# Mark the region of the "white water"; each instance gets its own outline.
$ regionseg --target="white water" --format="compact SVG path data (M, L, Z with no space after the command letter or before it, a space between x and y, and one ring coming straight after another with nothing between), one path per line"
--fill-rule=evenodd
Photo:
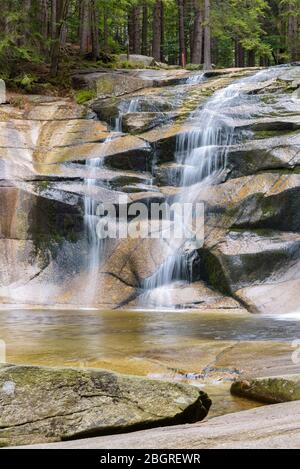
M187 78L186 83L187 84L192 85L202 83L204 81L206 81L205 74L203 73L199 74L196 74L191 76Z
M257 97L246 92L250 84L263 82L277 76L280 72L279 67L259 72L253 76L242 79L215 93L205 104L192 113L188 120L191 129L181 134L177 139L175 158L177 162L185 166L181 178L181 191L176 201L182 204L187 203L196 203L205 188L221 182L226 170L228 150L232 144L237 143L241 135L235 128L235 119L241 118L246 119L251 117L252 107L257 101ZM171 254L154 275L145 280L143 286L145 293L141 295L141 303L145 304L150 300L161 308L170 301L170 284L179 280L185 283L191 282L193 258L196 254L191 248L193 244L193 239L187 239L180 245L171 239Z
M122 121L124 114L135 112L137 111L139 102L139 97L134 97L120 109L118 117L115 119L113 128L111 133L103 143L103 150L101 155L97 158L90 159L86 161L86 164L92 177L87 178L85 181L87 188L87 194L84 200L84 219L89 249L88 250L87 262L88 278L87 286L85 290L87 303L92 303L96 290L96 286L99 290L99 283L97 276L101 262L103 258L105 243L97 234L97 229L99 218L96 213L98 204L91 194L97 185L97 174L103 166L103 159L106 150L109 146L109 142L121 136L122 134Z

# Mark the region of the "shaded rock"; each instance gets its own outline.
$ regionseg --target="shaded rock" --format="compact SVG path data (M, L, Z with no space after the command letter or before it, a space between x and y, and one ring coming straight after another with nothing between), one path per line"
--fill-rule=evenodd
M266 377L255 379L239 381L232 384L231 389L231 393L235 395L252 399L271 404L300 400L300 375L282 375L284 376L272 377Z
M98 370L53 369L48 368L5 365L0 368L0 439L2 446L56 441L100 434L122 432L126 429L130 430L160 425L194 422L202 419L207 415L211 402L206 394L191 386L167 382L163 382L117 374L111 372Z
M221 280L219 277L213 278L213 264L216 268L218 262L224 276L223 282L227 284L232 292L246 286L263 283L264 282L273 283L287 281L296 274L300 264L300 235L297 233L285 233L266 231L262 232L252 232L248 231L240 232L229 232L226 236L224 240L219 243L210 252L210 256L217 256L215 262L211 257L205 256L205 263L209 277L214 284Z

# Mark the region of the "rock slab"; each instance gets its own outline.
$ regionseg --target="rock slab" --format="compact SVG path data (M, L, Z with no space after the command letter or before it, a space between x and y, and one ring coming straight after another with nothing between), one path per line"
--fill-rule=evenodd
M108 371L92 369L79 370L68 368L53 368L26 366L2 365L0 369L0 446L9 446L24 444L44 443L127 431L143 428L200 421L207 415L211 402L206 394L192 386L117 374Z
M33 448L46 449L131 449L137 448L166 449L173 449L184 448L197 450L202 449L242 449L246 448L257 449L298 449L300 445L300 410L299 401L267 406L217 417L199 424L159 428L127 434L57 443L46 445L37 445Z
M296 375L287 375L280 377L270 377L248 380L250 381L245 380L234 382L231 388L231 393L238 396L245 397L262 402L271 403L280 403L300 400L300 374Z

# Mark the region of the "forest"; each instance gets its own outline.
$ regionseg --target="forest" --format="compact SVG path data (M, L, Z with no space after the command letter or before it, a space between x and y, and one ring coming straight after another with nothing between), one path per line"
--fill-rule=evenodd
M9 83L30 87L31 82L53 79L63 72L67 77L68 69L95 66L99 67L122 68L131 67L127 59L130 54L140 54L154 57L154 66L180 66L193 68L265 66L296 61L300 59L300 0L1 0L2 11L0 22L0 76Z

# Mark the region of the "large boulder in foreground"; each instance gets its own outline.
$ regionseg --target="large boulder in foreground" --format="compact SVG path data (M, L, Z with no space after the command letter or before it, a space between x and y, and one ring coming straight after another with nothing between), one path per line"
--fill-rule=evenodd
M242 411L220 416L199 424L159 428L126 434L93 438L76 441L63 442L46 445L38 445L31 447L37 449L137 449L147 449L151 448L160 449L196 448L201 449L243 449L247 448L258 449L298 449L300 442L300 407L298 402L289 402Z
M102 370L50 369L52 368L3 365L0 369L0 446L57 441L87 436L115 433L150 427L201 421L207 414L211 404L206 394L192 386L117 374Z
M238 381L232 384L231 393L238 396L244 397L266 403L280 403L300 400L300 374L295 375L287 375L280 377L269 377L247 380Z

